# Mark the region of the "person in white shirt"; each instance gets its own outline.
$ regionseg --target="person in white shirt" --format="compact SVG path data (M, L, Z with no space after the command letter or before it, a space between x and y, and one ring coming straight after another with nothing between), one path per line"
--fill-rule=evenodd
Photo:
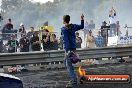
M90 29L89 30L89 25L88 21L86 21L84 29L85 37L86 35L89 31Z
M85 26L83 31L84 33L84 37L83 42L84 40L84 46L86 47L87 35L89 33L90 29L89 30L89 25L88 21L86 21Z
M116 28L116 12L114 8L112 6L112 8L109 13L109 19L110 27L110 31L109 35L110 37L114 35L115 37L117 33Z

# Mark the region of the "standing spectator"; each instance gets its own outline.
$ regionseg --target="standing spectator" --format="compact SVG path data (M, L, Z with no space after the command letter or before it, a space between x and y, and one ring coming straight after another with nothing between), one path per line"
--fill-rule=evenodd
M3 53L8 53L7 44L3 44Z
M10 19L8 19L8 21L4 26L2 32L3 33L17 33L17 30L14 30L13 27L12 20ZM7 37L8 37L12 34L4 34L4 36L3 37L7 39ZM14 35L17 37L17 34Z
M43 50L45 51L50 50L50 34L48 30L44 30L43 33L42 38Z
M70 16L68 15L64 15L63 18L63 23L64 25L61 29L61 33L63 37L64 48L66 53L65 60L66 63L65 64L68 70L71 77L71 82L70 80L69 84L65 87L70 88L68 87L73 88L78 88L77 83L77 79L76 75L74 71L74 68L72 64L73 63L71 59L70 59L68 55L69 53L67 52L73 52L75 55L76 47L76 39L75 32L79 30L84 28L84 16L82 13L81 20L81 25L73 24L68 23L70 22Z
M30 27L30 31L27 33L27 37L30 39L32 36L33 38L34 31L34 27Z
M51 37L50 41L51 45L51 50L58 50L58 40L55 34L52 34Z
M86 47L87 35L89 31L89 25L88 21L86 21L84 29L84 43Z
M63 42L62 35L59 39L59 47L61 51L63 48Z
M0 23L3 19L3 17L1 13L0 14Z
M9 40L7 44L8 48L8 52L11 53L17 52L17 48L19 45L18 41L15 39L15 35L12 35L10 40Z
M13 25L11 19L9 17L7 24L5 24L3 29L4 33L8 33L9 32L13 29Z
M22 37L19 42L20 46L20 52L29 52L29 45L30 43L28 38L27 38L25 34L23 34Z
M1 29L3 17L1 13L0 15L0 27Z
M126 23L124 29L125 27L126 31L125 36L128 36L128 27Z
M0 53L4 52L3 51L3 40L1 34L0 36Z
M107 46L108 40L108 30L110 29L111 30L109 25L108 27L106 21L104 21L103 23L102 21L101 32L101 36L103 37L104 41L104 46Z
M87 47L92 48L96 47L95 46L95 39L93 35L92 36L92 31L89 31L87 38L87 45L86 43Z
M102 32L98 31L98 34L96 38L95 37L95 41L96 47L103 47L104 45L104 40L102 36L101 37L101 33Z
M84 37L86 37L86 36L89 31L89 25L88 21L85 22L84 33Z
M27 34L27 36L29 40L33 37L34 31L34 27L30 27L30 30ZM31 46L31 42L29 46L29 51L32 51Z
M121 33L119 21L118 22L117 20L116 25L117 36L119 36L123 33Z
M78 34L80 33L76 32L76 48L81 48L82 40L82 38L78 36L80 35Z
M23 23L20 24L19 33L21 33L21 37L23 37L23 34L26 33L25 28L23 24Z
M90 19L89 30L93 31L95 29L95 25L92 19L91 21Z
M31 45L32 51L40 51L41 49L40 41L39 40L38 33L36 31L33 35L33 36L30 41Z
M109 17L110 29L110 34L109 35L110 37L114 35L115 37L116 33L116 12L114 8L112 6L112 8L109 13Z

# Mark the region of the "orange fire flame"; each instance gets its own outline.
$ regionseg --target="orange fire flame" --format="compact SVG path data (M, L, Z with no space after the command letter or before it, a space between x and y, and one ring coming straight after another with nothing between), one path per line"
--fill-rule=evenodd
M80 65L78 71L80 76L85 76L86 74L85 69L82 69Z

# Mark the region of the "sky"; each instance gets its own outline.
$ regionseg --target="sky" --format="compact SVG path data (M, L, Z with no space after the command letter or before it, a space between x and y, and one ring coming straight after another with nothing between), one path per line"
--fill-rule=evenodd
M36 2L45 3L49 1L53 2L55 0L31 0L29 1ZM0 0L0 7L1 5L2 0Z
M2 0L0 0L0 7L2 3Z
M29 1L38 2L45 3L49 1L53 2L55 0L31 0Z

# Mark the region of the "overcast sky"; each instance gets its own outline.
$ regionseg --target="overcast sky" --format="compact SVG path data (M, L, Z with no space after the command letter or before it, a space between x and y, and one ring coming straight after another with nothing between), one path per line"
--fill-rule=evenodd
M53 2L53 0L31 0L29 1L38 2L45 3L49 1Z
M49 1L53 2L55 0L31 0L29 1L38 2L45 3ZM0 0L0 7L1 5L2 0Z

